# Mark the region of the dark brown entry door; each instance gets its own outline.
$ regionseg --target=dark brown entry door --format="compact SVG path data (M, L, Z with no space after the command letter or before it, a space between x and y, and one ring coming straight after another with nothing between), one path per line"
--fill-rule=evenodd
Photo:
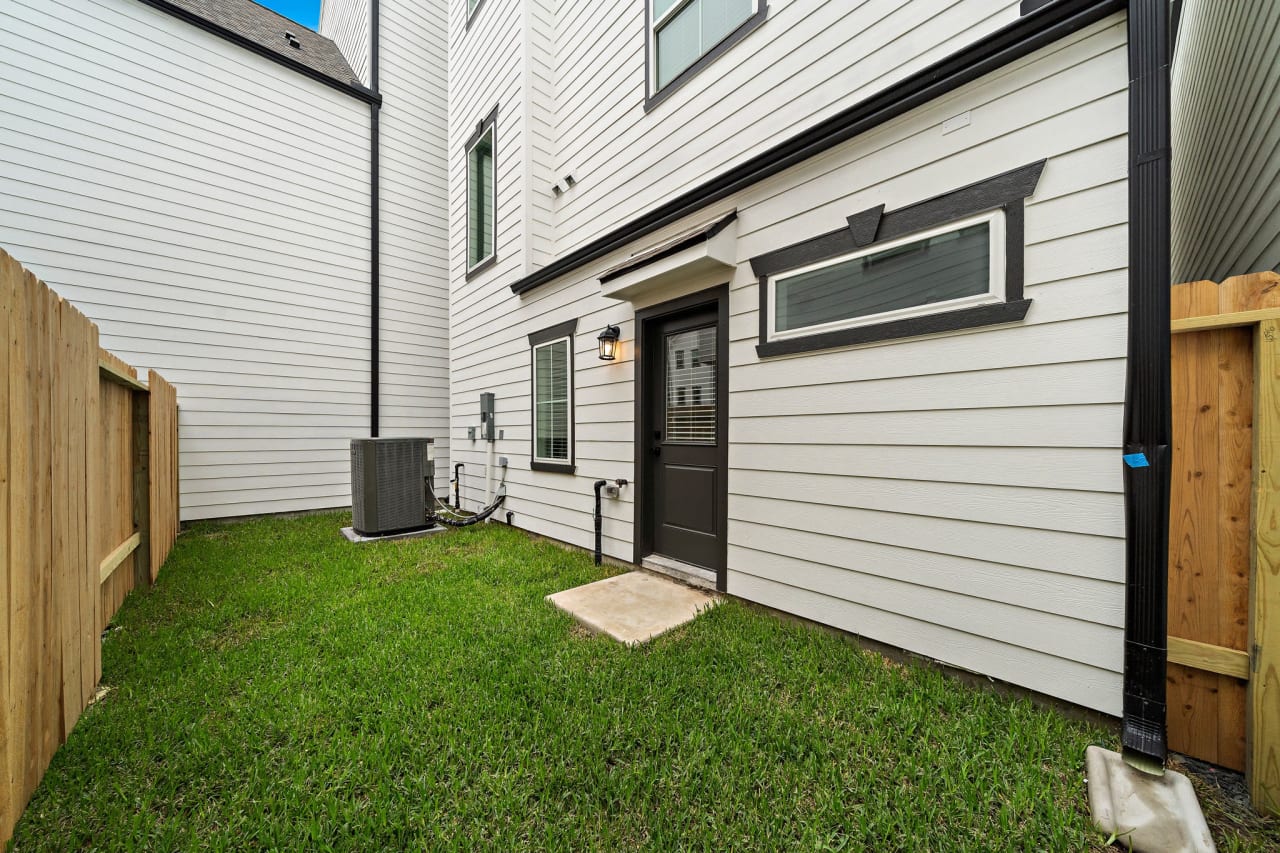
M647 379L646 400L650 484L646 490L653 552L718 572L723 558L723 536L720 506L726 487L723 450L725 439L719 408L724 375L719 360L720 347L717 309L714 305L683 314L653 320L646 332Z

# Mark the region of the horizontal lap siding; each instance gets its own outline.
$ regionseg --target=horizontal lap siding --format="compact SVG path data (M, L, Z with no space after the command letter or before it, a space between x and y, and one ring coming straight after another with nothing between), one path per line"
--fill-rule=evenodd
M644 3L636 0L603 5L594 0L565 0L560 7L556 79L562 105L557 123L557 175L573 171L582 183L560 201L557 251L563 254L652 207L656 198L671 197L731 168L774 144L1018 19L1019 4L1013 0L794 0L770 3L765 23L651 111L644 111L646 63Z
M368 106L134 0L11 0L0 13L0 243L100 325L102 344L137 366L158 369L181 390L182 519L189 519L349 505L346 440L367 431L369 353ZM432 365L443 383L444 361Z
M1226 3L1209 0L1184 0L1172 70L1173 103L1172 122L1172 262L1174 281L1221 280L1236 275L1273 269L1280 271L1280 159L1274 155L1280 143L1280 68L1275 60L1280 47L1280 5L1271 0L1236 0Z
M369 43L370 7L369 0L321 0L318 30L336 44L361 82L369 85Z
M597 277L632 253L730 208L738 211L738 261L730 296L729 592L1109 713L1119 712L1123 591L1122 483L1116 461L1123 412L1127 292L1127 70L1124 17L1117 15L792 169L521 298L506 290L518 270L457 286L453 309L454 436L476 423L479 392L494 391L501 439L494 453L511 459L508 506L519 526L590 548L593 479L633 476L634 310L673 295L656 294L632 305L602 298ZM768 360L757 358L758 285L748 269L750 257L841 227L849 214L884 202L891 210L1041 158L1049 162L1026 210L1025 285L1032 305L1024 322L1003 327ZM529 332L575 318L576 476L529 471ZM629 60L604 29L590 37L570 32L585 12L568 3L559 9L561 35L579 42L556 50L559 98L571 98L557 128L560 144L583 138L584 155L613 145L630 130L601 118L573 126L571 83L603 97L618 86L592 77ZM560 205L561 253L614 221L676 193L685 183L669 175L653 186L633 177L613 191L580 185L590 224ZM623 560L632 558L633 496L628 490L604 503L604 551ZM595 336L609 322L622 327L622 358L609 365L595 358ZM468 495L480 497L486 445L463 441ZM654 122L643 142L658 151L674 125ZM970 126L942 135L939 124L967 110ZM593 51L595 65L576 72L565 64ZM703 158L703 178L720 171L713 156ZM722 283L727 276L710 276L685 288Z
M379 89L384 99L380 115L381 155L380 220L381 224L380 327L380 435L423 435L436 440L436 488L445 492L449 471L448 318L448 134L446 21L450 4L443 0L381 0Z
M891 209L1043 157L1049 161L1026 211L1026 295L1033 301L1025 322L1016 326L763 361L754 354L758 330L757 283L742 273L734 278L731 362L729 592L1106 712L1119 713L1123 612L1123 497L1117 458L1124 399L1127 221L1125 178L1126 72L1124 20L1118 17L868 134L860 143L820 157L756 189L763 202L740 210L741 259L839 226L847 214L883 202ZM940 122L969 110L970 127L942 135Z

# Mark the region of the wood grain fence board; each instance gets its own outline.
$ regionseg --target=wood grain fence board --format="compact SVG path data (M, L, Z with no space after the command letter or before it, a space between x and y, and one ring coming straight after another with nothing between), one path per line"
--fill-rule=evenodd
M5 276L7 280L10 309L8 333L10 440L9 444L10 502L9 527L10 559L9 588L10 600L9 641L10 666L7 672L7 701L11 723L6 757L6 797L10 802L10 818L16 820L26 803L26 760L31 751L30 709L31 613L30 600L31 540L28 534L31 524L30 436L31 432L29 355L28 348L31 320L28 292L22 268L6 256Z
M134 400L148 401L148 389L136 381L135 369L99 347L98 330L88 319L0 249L0 328L6 335L0 354L0 849L7 843L17 820L53 756L89 702L101 675L100 630L137 581L129 567L135 556L125 556L104 584L101 579L102 558L125 539L135 543L133 555L154 545L135 530L134 493L150 495L152 484L134 485L134 410L142 412L144 444L151 439L149 417ZM153 373L165 399L157 434L166 467L154 470L162 500L176 500L176 389ZM157 508L165 524L162 552L167 554L176 533L176 505ZM148 583L145 561L140 582Z
M150 499L150 531L151 537L150 568L152 580L156 578L175 541L178 530L177 502L179 498L177 476L177 403L176 388L152 370L147 380L150 389L149 424L149 462L152 469Z
M1217 556L1218 604L1217 645L1248 654L1249 642L1249 595L1252 486L1254 380L1252 331L1244 328L1218 330L1211 335L1216 341L1219 384L1218 489ZM1222 765L1243 770L1247 760L1247 680L1220 673L1218 677L1219 718L1218 728L1218 752Z
M1218 445L1219 417L1216 342L1210 332L1175 336L1171 341L1172 375L1173 425L1173 475L1171 479L1168 634L1217 646L1217 591ZM1170 747L1220 764L1218 722L1220 710L1219 675L1175 664L1167 668ZM1173 294L1173 310L1195 316L1217 313L1220 295L1214 282L1197 282L1177 288Z
M67 494L71 487L68 455L70 406L68 397L74 377L69 352L70 319L64 309L70 307L60 300L55 306L53 343L55 347L51 393L51 425L53 449L51 460L53 490L52 497L51 527L53 551L53 588L55 605L53 610L56 626L54 639L58 646L58 680L60 716L59 741L69 732L74 721L66 718L78 700L68 701L68 670L77 655L72 655L70 649L73 624L72 612L78 617L78 601L74 601L71 577L74 568L72 564L73 535L70 530L70 505ZM75 687L78 694L78 673Z
M1255 473L1254 562L1252 581L1252 640L1255 656L1250 703L1250 742L1249 784L1254 805L1275 812L1280 811L1280 466L1280 322L1269 320L1259 325L1255 339L1257 373L1254 442Z
M11 346L14 339L12 312L15 300L14 287L16 262L0 251L0 330L5 336L0 349L0 846L8 838L7 828L16 823L17 811L13 789L10 760L18 734L10 706L11 687L9 683L14 671L11 643L10 555L13 536L10 510L10 437L9 398Z
M56 707L59 666L53 651L59 647L50 640L53 630L51 591L52 583L51 514L52 506L52 448L50 438L50 390L52 385L50 311L55 296L42 286L33 273L27 272L28 287L32 290L37 323L32 341L33 363L33 410L35 414L35 427L32 438L36 450L33 458L34 516L33 554L35 571L33 596L35 631L32 641L38 645L35 685L37 689L39 746L35 761L28 769L28 792L33 791L56 746L60 716Z
M93 667L92 680L86 693L92 695L93 688L101 680L100 603L100 579L92 570L93 563L100 557L95 537L105 510L97 486L103 479L103 443L100 394L94 393L86 407L86 421L88 428L85 469L87 480L85 488L86 498L86 534L88 558L85 574L85 620L83 624L84 642L90 650ZM100 382L95 357L99 351L99 333L96 326L90 326L90 358L94 365L86 377L91 388L97 389Z

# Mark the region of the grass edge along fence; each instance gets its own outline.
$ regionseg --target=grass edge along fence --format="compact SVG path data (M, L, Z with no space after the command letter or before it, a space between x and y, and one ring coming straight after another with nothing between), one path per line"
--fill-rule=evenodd
M177 390L152 370L145 385L131 366L99 347L99 331L91 321L0 248L0 327L7 335L0 353L0 529L0 849L4 849L22 812L52 758L94 696L101 673L101 633L130 590L151 584L178 534Z

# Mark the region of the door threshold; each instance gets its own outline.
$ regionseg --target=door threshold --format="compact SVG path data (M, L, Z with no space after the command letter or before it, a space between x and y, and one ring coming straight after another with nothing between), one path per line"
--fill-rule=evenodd
M712 570L691 564L663 555L654 553L642 558L640 565L645 569L674 578L694 587L716 591L716 574Z

